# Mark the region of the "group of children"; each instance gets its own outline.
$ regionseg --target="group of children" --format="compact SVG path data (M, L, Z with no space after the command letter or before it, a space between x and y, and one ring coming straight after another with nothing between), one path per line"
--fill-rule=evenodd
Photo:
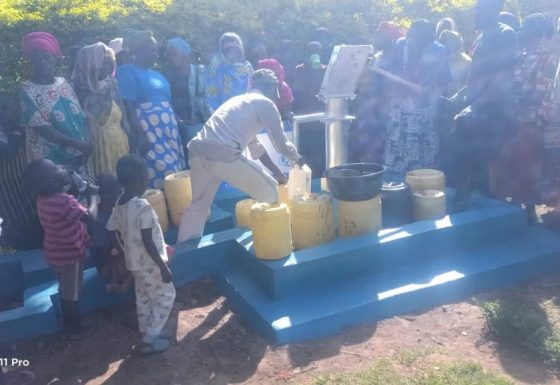
M142 334L142 341L139 347L140 352L147 354L164 351L169 347L169 336L164 335L164 328L172 308L176 294L168 264L168 254L157 215L147 200L142 198L148 184L148 170L145 162L134 155L124 155L117 163L116 176L105 174L97 176L98 187L90 184L81 194L87 203L87 208L73 195L68 193L73 185L69 171L45 159L33 161L27 167L24 178L27 187L37 198L38 215L45 232L44 247L44 257L58 279L62 319L68 338L73 339L80 338L82 329L79 307L79 299L85 259L89 248L90 257L98 271L108 282L107 291L125 293L134 282L139 330Z

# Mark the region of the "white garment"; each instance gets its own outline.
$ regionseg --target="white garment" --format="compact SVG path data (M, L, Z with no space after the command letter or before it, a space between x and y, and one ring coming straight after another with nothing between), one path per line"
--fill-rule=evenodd
M263 127L267 132L276 150L290 160L297 160L299 155L295 147L285 136L279 111L273 101L266 97L261 93L255 90L248 93L231 98L215 111L195 138L191 140L188 146L190 152L213 161L231 162L239 158L248 147L253 159L258 159L265 153L264 147L258 141L256 136Z
M254 162L243 157L230 162L222 162L209 160L195 154L189 153L189 163L191 167L192 202L183 215L178 236L178 243L191 239L202 237L204 225L216 193L222 181L225 181L234 187L250 195L252 199L259 202L274 203L278 202L278 183L258 165Z
M153 241L163 261L167 262L168 258L163 235L157 215L147 200L142 198L134 197L124 204L116 204L106 227L110 231L119 231L123 240L125 255L126 269L133 272L155 268L159 269L145 248L142 238L141 230L146 229L151 229Z
M153 343L155 339L159 336L168 319L174 303L176 292L172 283L165 283L162 281L161 272L158 267L142 270L134 271L136 302L139 330L143 335L143 342L149 344Z

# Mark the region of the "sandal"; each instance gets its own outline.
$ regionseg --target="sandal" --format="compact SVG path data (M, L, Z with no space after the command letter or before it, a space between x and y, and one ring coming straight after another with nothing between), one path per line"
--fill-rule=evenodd
M138 349L141 353L146 355L163 352L167 350L170 346L169 340L161 338L156 338L153 343L149 344L144 344Z

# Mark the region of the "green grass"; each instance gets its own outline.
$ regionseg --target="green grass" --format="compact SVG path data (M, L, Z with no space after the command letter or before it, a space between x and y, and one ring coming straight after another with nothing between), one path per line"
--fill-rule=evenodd
M462 361L436 369L432 369L409 375L401 374L388 360L381 360L371 369L355 374L322 376L315 381L315 385L513 385L513 382L502 377L487 372L478 364L472 362Z
M484 303L481 307L486 320L486 326L489 333L501 342L512 343L544 358L549 365L560 366L560 327L552 321L549 314L552 309L547 312L547 306L536 303L532 303L522 299L514 300L500 300Z

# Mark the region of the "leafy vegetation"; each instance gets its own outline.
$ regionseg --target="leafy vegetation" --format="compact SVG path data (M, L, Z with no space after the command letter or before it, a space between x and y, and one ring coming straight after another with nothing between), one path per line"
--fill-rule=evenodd
M543 357L548 363L557 367L560 363L560 328L551 318L548 313L553 306L549 307L545 304L531 303L519 300L498 300L482 304L482 310L486 320L486 325L489 333L500 341L517 345Z
M99 41L107 41L122 34L128 28L152 28L158 38L166 39L174 35L185 36L203 61L213 52L220 34L228 30L238 31L244 38L258 36L265 37L272 45L286 38L305 44L316 27L321 25L330 29L336 41L370 40L373 31L380 20L396 20L406 25L416 18L427 18L435 21L444 16L453 16L463 31L467 31L466 40L472 40L472 6L475 0L355 0L351 1L327 0L91 0L0 0L0 63L0 89L9 89L21 80L22 70L19 48L21 38L25 33L35 30L44 30L55 34L61 42L63 50L68 53L70 48ZM553 9L553 4L558 0L508 0L508 8L523 15L538 10Z

